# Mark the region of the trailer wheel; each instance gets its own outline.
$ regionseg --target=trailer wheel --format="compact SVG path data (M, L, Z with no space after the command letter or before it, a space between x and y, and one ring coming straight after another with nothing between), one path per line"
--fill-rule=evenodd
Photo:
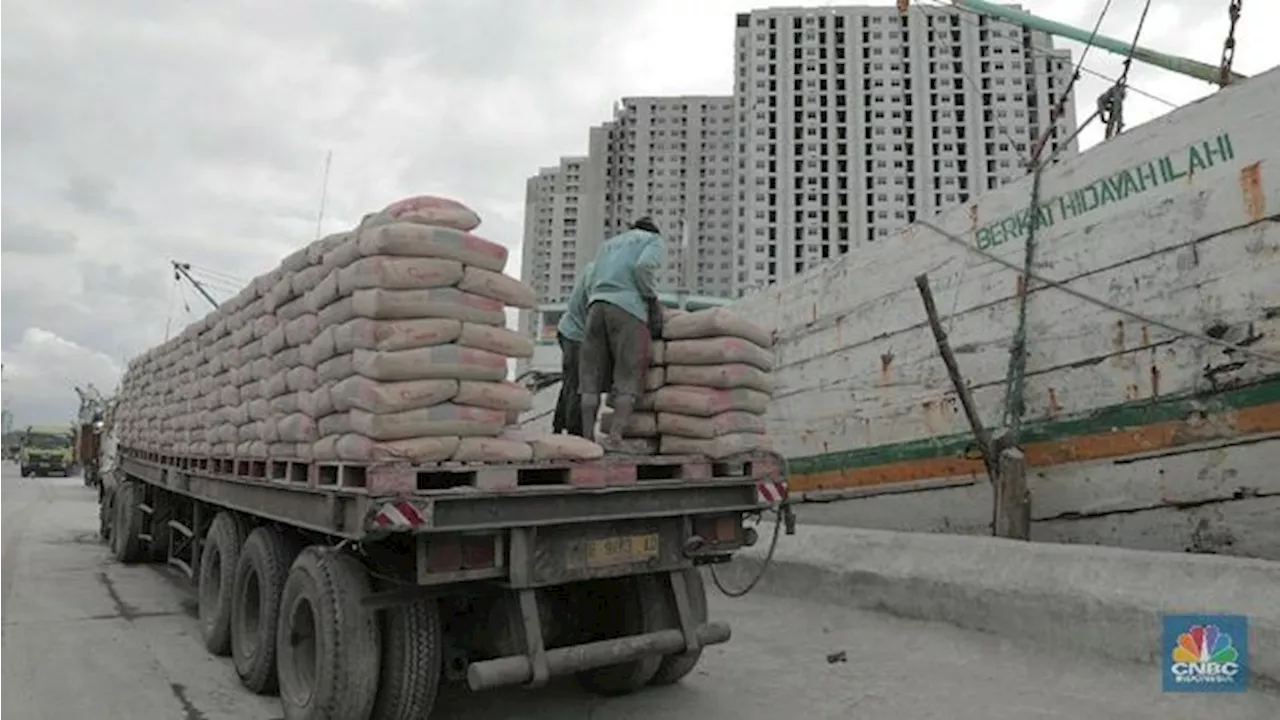
M664 656L654 677L650 684L657 686L669 685L678 682L690 673L699 661L703 650L700 648L692 653L681 653ZM701 572L695 568L682 571L689 596L690 609L695 623L700 624L707 622L709 613L705 586ZM679 627L679 620L673 596L668 598L668 602L663 605L670 618L669 627ZM672 596L669 581L663 584L667 586L666 595Z
M276 639L281 702L286 720L318 720L334 718L370 718L379 684L380 644L376 612L363 606L362 600L370 591L369 575L356 559L333 549L312 546L303 550L293 564L285 584Z
M662 629L665 619L664 605L666 598L659 580L660 576L642 575L606 581L598 592L587 591L594 605L588 616L594 619L594 627L607 638L644 634ZM580 685L590 692L607 696L625 695L641 689L654 678L662 661L662 656L652 656L629 662L592 669L576 674Z
M435 703L441 677L443 639L438 602L434 597L386 609L381 614L380 622L382 637L381 669L376 702L370 720L421 720L429 716Z
M235 571L246 534L244 523L231 513L221 511L214 519L205 538L199 567L198 604L202 635L208 650L216 655L224 656L230 653L230 624Z
M259 694L273 693L277 688L276 641L281 598L290 567L299 550L298 543L287 533L271 526L262 526L250 532L239 555L232 587L230 642L234 666L245 687Z
M130 480L123 483L116 489L112 506L113 512L112 545L115 558L122 563L131 564L140 562L144 559L145 549L141 538L145 517L139 505L142 499L143 488L139 482Z

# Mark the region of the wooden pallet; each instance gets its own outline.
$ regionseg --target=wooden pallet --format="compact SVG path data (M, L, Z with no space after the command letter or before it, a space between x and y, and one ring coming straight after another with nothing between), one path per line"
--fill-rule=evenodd
M405 494L467 488L483 491L507 491L521 488L546 487L600 488L679 480L698 481L716 478L741 478L775 474L781 471L775 456L765 453L753 453L720 462L699 456L611 456L590 460L561 460L512 463L454 463L413 464L405 462L357 463L301 460L293 458L238 458L181 456L145 451L128 450L130 456L189 471L309 487L354 490L377 494Z

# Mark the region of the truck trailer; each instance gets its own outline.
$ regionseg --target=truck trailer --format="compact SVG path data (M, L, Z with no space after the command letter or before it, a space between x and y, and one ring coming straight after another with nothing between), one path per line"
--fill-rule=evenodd
M427 718L441 680L465 682L473 691L511 685L542 686L553 676L575 674L587 690L612 695L679 681L692 670L705 646L729 641L730 627L710 619L700 565L723 562L759 538L743 519L763 513L786 490L781 457L764 451L721 463L698 457L610 457L583 461L486 466L312 463L182 457L122 448L115 464L117 481L104 493L103 534L119 562L164 562L183 570L196 584L201 632L210 652L231 655L245 686L260 693L278 689L288 718Z
M193 579L203 642L214 655L229 655L245 687L261 694L278 692L288 720L416 720L429 716L441 682L465 683L473 691L506 686L542 687L552 676L575 675L588 691L612 696L678 681L694 669L704 647L730 640L730 628L710 618L700 566L723 562L759 539L749 521L774 510L776 538L787 510L785 464L758 433L700 439L666 436L649 440L653 454L611 456L589 439L531 433L515 428L517 412L532 405L531 391L505 379L509 360L532 355L532 341L504 328L503 304L532 308L534 292L502 274L506 248L468 233L480 220L464 205L436 198L413 198L366 217L359 228L303 247L199 322L130 362L104 426L100 497L101 534L120 563L169 563ZM685 412L766 401L767 392L726 388L687 389ZM685 334L726 333L728 317L689 317Z

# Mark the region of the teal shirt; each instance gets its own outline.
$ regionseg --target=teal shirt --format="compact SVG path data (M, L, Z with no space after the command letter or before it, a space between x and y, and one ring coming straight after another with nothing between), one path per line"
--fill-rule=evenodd
M587 295L588 304L598 301L607 302L620 308L644 322L648 323L648 310L645 298L657 297L656 275L665 258L665 244L659 234L637 229L631 229L604 242L597 253Z
M557 326L557 333L570 341L581 342L585 335L585 320L587 305L587 291L588 279L594 267L594 263L588 263L579 274L567 303L567 307Z

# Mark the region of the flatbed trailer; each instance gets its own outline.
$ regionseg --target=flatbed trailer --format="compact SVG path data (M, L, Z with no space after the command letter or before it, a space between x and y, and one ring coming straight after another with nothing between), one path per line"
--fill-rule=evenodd
M759 538L743 520L786 501L786 476L781 456L762 451L719 462L696 456L625 457L512 464L358 464L178 456L124 447L102 495L102 531L120 562L166 562L184 571L198 586L200 624L208 649L232 657L244 685L259 693L280 692L287 719L427 718L442 678L478 690L510 685L541 686L552 676L574 674L589 691L615 695L678 681L694 668L703 647L729 640L729 626L710 620L699 565L722 562Z

